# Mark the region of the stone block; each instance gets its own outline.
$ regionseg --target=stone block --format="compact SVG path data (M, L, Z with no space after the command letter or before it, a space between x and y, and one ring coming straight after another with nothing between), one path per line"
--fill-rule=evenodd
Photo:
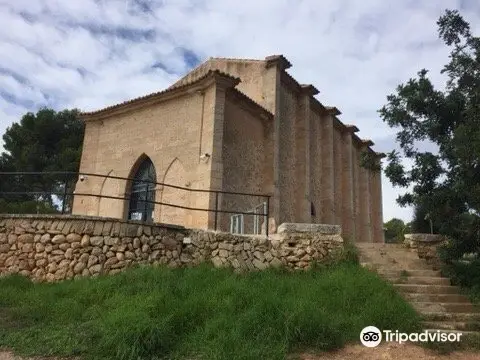
M66 240L66 239L65 235L61 234L58 234L54 236L52 240L51 240L53 244L60 244L65 242Z
M277 232L279 234L305 233L316 233L328 235L332 234L336 234L341 235L341 226L337 225L323 224L296 223L283 223L278 227Z
M18 236L18 240L16 241L23 243L33 243L34 241L34 236L33 234L29 234L27 233L28 234L23 234Z

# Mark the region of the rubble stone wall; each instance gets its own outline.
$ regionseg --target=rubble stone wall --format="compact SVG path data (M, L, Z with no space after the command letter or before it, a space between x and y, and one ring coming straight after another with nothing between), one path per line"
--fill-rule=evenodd
M96 276L102 274L114 274L135 264L167 265L172 267L193 266L207 261L217 266L231 266L239 271L250 270L262 270L268 267L278 267L282 266L293 269L308 269L312 263L335 255L344 246L339 226L302 224L282 224L277 232L268 239L264 236L250 236L183 228L178 226L135 222L126 222L115 219L79 216L19 215L0 215L0 275L19 273L38 281L56 281L84 276Z
M442 264L437 251L438 247L443 245L448 241L444 236L437 234L413 233L415 234L404 234L405 239L404 242L406 246L412 249L415 249L420 259L424 259L436 270L440 270Z

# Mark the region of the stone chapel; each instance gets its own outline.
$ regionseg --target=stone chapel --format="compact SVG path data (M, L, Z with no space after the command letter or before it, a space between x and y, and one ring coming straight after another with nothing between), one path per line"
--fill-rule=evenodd
M343 236L357 242L383 242L381 172L373 168L362 166L361 157L367 153L378 165L384 155L371 149L374 142L357 137L358 127L341 123L338 117L341 113L336 107L323 105L314 96L320 92L312 84L299 84L286 70L292 66L283 55L274 55L261 60L246 59L210 58L165 90L130 100L102 109L80 114L86 125L80 173L104 174L133 180L84 176L77 182L72 213L130 220L140 220L205 229L217 226L218 230L240 233L265 233L266 225L272 234L284 222L331 224L341 225ZM218 214L217 220L214 212L193 209L212 209L216 208L227 212ZM230 192L267 195L271 198L234 194ZM214 190L226 192L218 194L192 190ZM81 194L96 194L104 197L85 196ZM264 215L268 207L268 221Z

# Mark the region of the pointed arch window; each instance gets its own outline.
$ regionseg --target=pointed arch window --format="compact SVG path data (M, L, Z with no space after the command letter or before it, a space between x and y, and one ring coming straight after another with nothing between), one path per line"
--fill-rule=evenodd
M155 168L152 162L149 158L146 158L140 165L133 177L134 179L131 188L128 218L130 220L137 220L146 221L153 220L154 205L155 197L156 175Z

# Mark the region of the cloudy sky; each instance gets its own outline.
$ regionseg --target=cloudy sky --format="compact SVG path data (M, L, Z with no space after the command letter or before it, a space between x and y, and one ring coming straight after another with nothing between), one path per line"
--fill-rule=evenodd
M373 140L377 151L390 151L395 147L394 132L380 120L376 111L386 102L386 95L394 91L396 85L406 81L422 68L431 69L431 77L439 87L444 83L439 71L448 59L448 49L438 40L436 21L446 8L458 9L471 24L480 23L480 2L473 0L408 0L402 1L370 0L203 0L0 0L0 135L14 121L18 121L23 113L47 106L58 110L75 107L85 110L96 109L165 88L190 69L210 56L260 58L274 54L284 54L294 65L289 71L300 83L313 83L321 92L317 97L323 104L337 106L343 113L340 117L343 122L356 124L361 130L359 136ZM410 220L411 209L398 207L394 199L402 192L394 188L383 178L385 220L395 217Z

